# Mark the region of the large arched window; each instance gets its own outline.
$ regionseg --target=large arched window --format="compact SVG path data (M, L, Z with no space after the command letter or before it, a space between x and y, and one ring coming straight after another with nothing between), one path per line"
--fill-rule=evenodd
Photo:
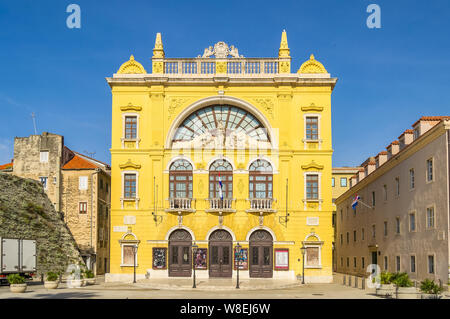
M233 182L233 169L230 163L224 159L220 159L213 162L210 167L209 172L209 195L212 200L214 198L219 199L221 198L220 189L222 190L223 199L232 199L233 195L233 190L232 186ZM220 183L223 183L221 188Z
M273 170L271 165L268 161L264 160L255 160L251 165L249 169L249 195L250 199L273 199Z
M194 140L201 136L224 134L225 136L229 136L231 132L241 132L253 139L262 142L270 142L266 129L262 123L253 115L245 110L234 106L226 105L213 105L197 110L185 119L179 126L173 138L172 142L185 142Z
M186 160L180 159L172 163L170 167L169 178L169 194L170 198L192 198L192 191L193 187L192 178L193 176L192 171L193 169L191 164Z

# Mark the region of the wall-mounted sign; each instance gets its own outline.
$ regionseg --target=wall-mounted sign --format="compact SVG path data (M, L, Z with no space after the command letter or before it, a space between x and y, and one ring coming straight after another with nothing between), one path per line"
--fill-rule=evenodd
M207 248L198 248L195 254L194 255L194 261L195 269L201 269L199 270L206 269L207 269Z
M289 250L287 249L283 249L279 248L281 249L275 249L275 270L288 270L289 268Z
M127 232L128 229L127 226L113 226L113 232Z
M166 269L166 264L167 248L153 248L153 269Z
M248 249L246 248L241 248L240 251L236 249L234 251L234 268L236 271L237 267L238 266L239 266L239 270L248 270Z

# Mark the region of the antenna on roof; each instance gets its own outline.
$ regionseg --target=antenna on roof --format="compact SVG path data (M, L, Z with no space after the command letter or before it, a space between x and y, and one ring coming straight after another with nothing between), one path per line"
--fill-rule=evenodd
M90 158L94 158L92 157L97 153L95 152L89 152L85 150L84 153L87 154Z
M36 117L34 112L32 112L31 115L33 122L34 127L34 131L35 135L37 135L37 131L35 117Z

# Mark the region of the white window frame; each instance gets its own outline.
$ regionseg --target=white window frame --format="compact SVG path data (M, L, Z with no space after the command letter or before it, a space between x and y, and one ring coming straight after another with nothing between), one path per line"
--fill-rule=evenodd
M334 186L335 188L335 177L332 177L332 184L331 182L333 188Z
M49 151L40 151L40 163L48 163L49 161ZM45 154L46 154L46 156L42 156Z
M84 191L84 190L88 190L89 186L89 176L83 175L84 176L79 176L78 180L79 182L78 189ZM86 182L85 184L85 188L82 188L82 184L81 181L84 180L84 178Z
M417 259L415 254L411 254L410 257L410 261L409 265L410 263L409 271L412 273L417 273ZM414 272L412 269L412 265L411 261L412 261L411 257L414 257Z
M410 211L408 215L409 228L409 232L417 232L417 215L415 209L414 211ZM412 225L411 222L411 216L414 216L414 230L412 230L411 225Z
M321 187L322 173L318 171L310 171L308 172L304 172L304 208L306 211L307 207L307 202L318 202L319 204L319 212L321 209L323 200L321 194ZM307 196L307 185L306 181L308 175L318 175L318 198L316 199L308 199Z
M121 204L121 208L124 209L124 202L127 201L135 201L136 209L138 209L138 203L140 199L139 196L139 171L135 170L124 170L122 171L121 172L121 199L120 197ZM134 198L124 198L124 186L125 188L124 182L124 178L125 174L135 174L136 176L136 197Z
M388 221L386 220L384 220L383 225L383 233L384 237L387 237L389 233L388 228Z
M134 267L134 264L124 264L124 248L125 246L132 247L138 247L138 245L134 243L121 243L121 262L120 266L123 267ZM136 267L138 267L138 260L139 248L136 253L135 258Z
M415 188L415 172L414 168L412 168L409 170L410 190L414 190Z
M318 149L321 150L322 143L323 141L321 138L321 114L317 113L305 113L303 116L304 129L303 133L303 137L304 149L308 148L307 147L307 143L313 142L317 142L318 144ZM317 117L318 121L318 139L316 140L311 140L306 138L306 118L308 117Z
M122 113L122 139L121 137L122 149L126 148L125 147L125 142L129 141L134 142L135 142L136 149L139 149L140 136L139 133L140 113L129 112L125 112L127 113ZM129 116L135 116L136 118L137 123L136 128L136 138L134 139L126 139L125 136L125 118Z
M395 271L397 272L401 272L401 257L400 255L396 255L395 260L395 268L396 266Z
M395 234L400 235L401 233L401 220L399 216L396 216L395 221L396 219L395 228Z
M436 273L436 258L435 254L427 254L427 274L432 274L435 275ZM430 268L429 257L433 257L433 271L432 273L430 272Z
M340 187L347 187L348 185L348 179L345 177L341 177L340 180ZM342 180L345 180L345 185L342 185Z

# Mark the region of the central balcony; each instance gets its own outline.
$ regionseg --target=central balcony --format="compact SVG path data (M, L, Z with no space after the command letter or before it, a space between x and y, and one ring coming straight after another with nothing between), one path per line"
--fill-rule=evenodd
M225 199L217 198L209 198L211 199L206 199L209 203L209 208L206 209L206 212L236 212L236 209L233 208L233 203L234 203L236 199L224 198Z
M193 202L195 202L195 199L189 198L171 198L167 199L169 203L169 208L165 209L166 212L175 212L179 213L186 212L195 212L195 208L193 206Z
M273 204L276 200L277 199L269 198L252 198L246 200L250 201L250 209L246 210L246 212L255 213L255 212L259 213L263 213L268 212L266 213L276 212L276 209L273 208Z

